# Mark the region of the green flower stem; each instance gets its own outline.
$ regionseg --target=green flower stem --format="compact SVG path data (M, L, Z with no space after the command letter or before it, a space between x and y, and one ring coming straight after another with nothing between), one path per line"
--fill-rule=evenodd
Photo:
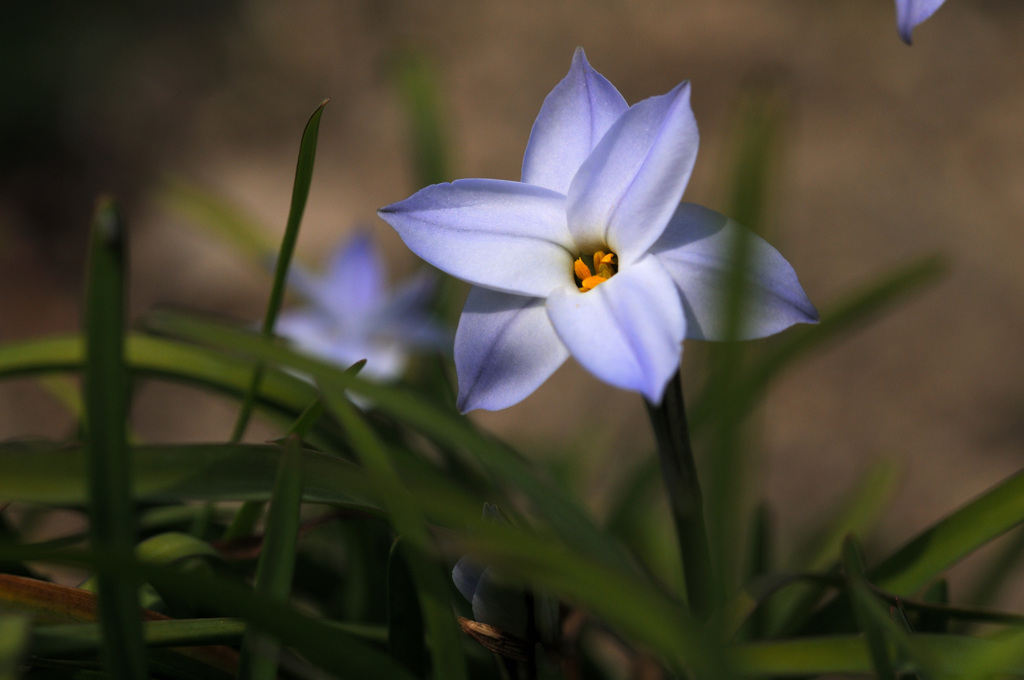
M674 522L683 565L687 597L692 612L699 618L707 618L714 604L715 583L703 510L703 499L690 440L682 389L681 377L678 372L666 388L661 404L657 406L646 402L657 443L662 472Z

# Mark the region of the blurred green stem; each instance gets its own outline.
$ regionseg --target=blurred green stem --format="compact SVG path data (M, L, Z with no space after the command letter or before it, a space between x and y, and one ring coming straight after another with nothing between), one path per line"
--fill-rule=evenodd
M692 612L697 618L706 619L713 607L715 587L703 509L703 499L690 440L683 397L681 376L678 372L667 386L660 406L646 402L656 439L662 472L670 505L683 565L687 597Z
M92 225L86 284L85 353L82 380L87 440L86 454L89 497L89 533L94 549L109 551L116 563L131 560L136 542L136 511L133 495L132 457L128 448L126 423L130 407L129 373L126 367L124 347L127 273L127 231L119 208L112 198L104 197L98 201ZM112 677L141 679L148 676L138 595L139 584L130 571L111 570L99 572L97 609L104 640L101 655L105 672Z

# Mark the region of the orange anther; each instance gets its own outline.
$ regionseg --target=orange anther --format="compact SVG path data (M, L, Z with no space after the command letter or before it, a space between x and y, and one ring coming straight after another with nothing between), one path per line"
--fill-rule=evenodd
M583 261L582 258L578 258L574 263L574 270L575 276L581 280L581 281L592 276L592 272Z
M581 292L586 292L609 279L617 273L617 257L615 253L599 250L591 255L587 255L587 260L592 260L593 268L584 260L584 256L578 257L574 262L573 270L576 279L579 283L578 287Z

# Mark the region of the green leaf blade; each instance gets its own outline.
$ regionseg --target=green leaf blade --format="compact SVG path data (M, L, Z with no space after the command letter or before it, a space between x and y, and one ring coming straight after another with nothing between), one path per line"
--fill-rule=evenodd
M125 227L117 205L111 199L101 199L97 207L91 233L86 298L84 387L86 422L90 520L90 536L95 547L123 556L132 554L135 541L135 517L132 495L132 468L126 440L126 418L128 411L128 375L124 359L126 260ZM105 668L115 677L140 679L146 677L146 663L138 594L138 583L127 575L109 574L100 576L98 609L105 642L102 652Z
M447 574L439 569L431 554L431 543L423 517L399 478L386 450L358 411L341 390L327 383L324 390L326 404L336 413L347 432L378 495L385 500L390 521L402 539L400 546L402 557L417 591L419 605L427 633L431 659L432 676L438 680L459 680L469 677L462 649L462 634L456 622L448 597L451 590L447 582Z
M33 635L31 619L27 616L8 613L2 613L0 617L0 680L16 680L21 677L22 661L29 648L29 644Z
M284 299L288 272L294 252L312 180L320 120L328 100L324 99L308 120L302 135L289 212L281 245L277 253L273 283L261 329L263 337L272 337L274 327ZM232 443L241 441L253 410L255 398L262 378L262 364L257 364L253 372L251 383L245 395L231 438Z
M260 553L255 579L255 590L274 600L285 602L291 590L298 541L303 474L301 453L298 437L292 436L285 443L268 515L263 548ZM243 648L239 677L251 680L272 680L277 675L278 659L278 646L255 633L247 632Z
M152 502L251 500L270 500L282 447L275 445L227 444L141 445L131 449L134 469L134 492L137 499ZM82 447L6 442L0 444L0 497L10 500L65 506L81 506L87 502ZM372 514L381 513L380 503L368 489L365 474L356 466L336 456L314 451L302 451L303 501L330 504Z
M421 607L418 602L418 594L413 577L398 548L402 539L398 539L393 545L388 561L387 590L388 622L388 652L418 677L425 677L428 667L427 651L424 644L425 632Z
M983 545L1024 522L1024 473L1018 473L1001 483L944 518L914 538L869 572L869 579L879 587L899 595L909 595L921 588L948 568Z

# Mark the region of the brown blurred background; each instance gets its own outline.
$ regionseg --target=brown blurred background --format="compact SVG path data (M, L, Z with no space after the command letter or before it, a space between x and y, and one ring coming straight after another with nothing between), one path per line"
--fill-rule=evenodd
M884 457L901 461L903 477L877 539L884 546L906 537L1013 471L1024 461L1024 266L1024 4L1018 0L951 0L917 31L913 48L898 41L892 0L569 0L558 2L490 0L306 0L285 5L265 0L156 2L133 8L66 1L7 6L0 25L0 335L5 341L77 328L85 235L94 196L104 190L121 197L133 229L133 309L167 303L254 319L260 316L270 281L264 274L159 199L166 177L185 178L235 203L278 234L284 226L301 127L322 97L332 98L322 122L316 170L300 243L301 254L315 263L357 224L371 225L399 277L418 265L374 211L415 191L406 121L393 77L397 60L412 52L430 63L440 86L452 177L518 178L523 148L543 97L565 73L577 44L630 102L665 91L689 78L703 145L686 199L724 210L738 104L752 83L771 83L784 97L784 137L765 231L794 266L819 309L913 257L940 251L953 265L944 280L866 329L804 361L778 384L760 412L761 444L757 451L758 488L776 505L784 542L813 524L818 511L835 503L871 461ZM603 489L651 447L639 398L611 390L570 364L523 404L478 420L540 456L587 437L594 454L577 469L587 488ZM225 438L235 409L228 403L151 384L141 391L136 426L152 439ZM20 381L0 385L0 437L56 433L60 410L46 393Z

